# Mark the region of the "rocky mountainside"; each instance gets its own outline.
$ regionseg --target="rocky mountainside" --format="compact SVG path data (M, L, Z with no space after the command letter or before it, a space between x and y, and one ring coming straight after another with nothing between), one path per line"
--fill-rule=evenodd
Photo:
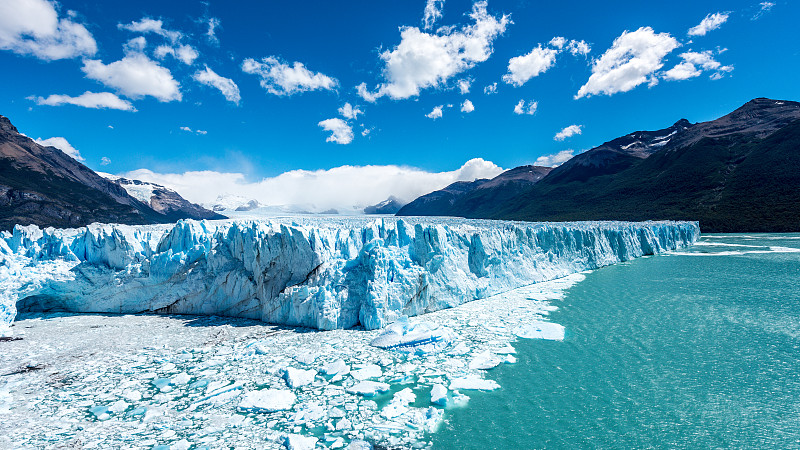
M375 205L369 206L363 209L365 214L395 214L403 207L405 203L399 199L391 195L388 199L381 202Z
M464 217L543 221L586 220L699 220L703 232L776 231L800 231L800 103L757 98L718 120L695 124L682 120L671 127L653 132L637 132L611 141L575 157L520 194L501 202L489 202L454 211L450 214Z
M108 174L99 174L123 187L131 196L146 204L155 211L174 221L184 218L203 219L223 219L225 216L192 203L180 196L176 191L154 183L129 179Z
M481 179L470 182L456 182L441 190L430 193L420 197L398 210L397 215L408 216L435 216L460 215L460 211L473 211L478 212L482 209L483 205L498 201L504 201L520 194L545 177L552 169L546 167L527 165L506 171L491 180Z
M160 211L130 195L123 186L101 176L55 147L44 147L18 132L7 117L0 116L0 230L12 229L15 224L63 227L75 227L97 222L140 224L170 222L180 218L208 218L198 216L194 210L182 211L167 205Z

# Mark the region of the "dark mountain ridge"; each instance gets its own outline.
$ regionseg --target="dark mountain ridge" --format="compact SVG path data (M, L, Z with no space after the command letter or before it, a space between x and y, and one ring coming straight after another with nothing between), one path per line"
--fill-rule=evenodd
M15 224L63 227L76 227L98 222L133 224L166 223L182 218L201 218L192 211L157 211L148 204L131 196L123 186L101 176L55 147L42 146L18 132L8 118L0 115L0 230L10 230Z
M480 212L482 205L493 202L508 200L524 191L542 179L550 172L551 168L529 165L525 165L508 170L490 180L486 179L480 179L470 182L461 181L453 183L441 190L424 195L406 205L398 211L396 215L407 216L426 216L459 215L455 212L467 209Z
M446 209L443 214L467 217L538 221L593 220L698 220L704 232L772 231L777 232L800 231L800 102L756 98L720 119L694 124L682 119L669 128L650 132L640 131L612 140L573 158L524 191L504 201L487 201L480 204L459 203L459 207Z

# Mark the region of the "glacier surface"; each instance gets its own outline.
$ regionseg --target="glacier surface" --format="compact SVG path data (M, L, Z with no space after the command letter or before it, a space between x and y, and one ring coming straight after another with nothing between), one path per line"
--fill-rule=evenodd
M180 221L174 225L134 226L96 224L77 229L40 229L32 225L0 234L0 333L7 333L18 310L123 313L147 312L227 316L255 319L271 323L328 330L362 326L367 329L379 329L403 316L414 316L455 306L527 285L643 256L677 249L695 243L700 233L697 222L610 222L532 223L431 218L418 219L308 218L296 217L270 220Z

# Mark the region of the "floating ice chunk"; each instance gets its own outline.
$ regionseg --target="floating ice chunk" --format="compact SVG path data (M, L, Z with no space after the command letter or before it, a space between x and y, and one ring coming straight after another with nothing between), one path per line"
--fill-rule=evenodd
M358 380L363 380L380 377L383 374L380 366L373 364L369 364L364 367L360 369L354 370L350 373L352 377Z
M170 387L171 379L169 378L157 378L152 381L153 385L162 392L170 392L172 389L171 385Z
M402 316L397 321L385 327L383 332L371 342L373 346L386 349L420 353L429 353L442 350L451 344L456 338L455 334L451 329L428 322L411 323L406 316Z
M362 440L354 440L348 445L347 450L373 450L373 446L367 442Z
M535 339L556 340L560 341L564 339L565 332L565 328L559 324L548 322L540 321L518 327L514 330L514 334L520 338Z
M394 418L404 414L409 410L408 405L416 400L416 396L411 389L406 388L394 394L392 401L380 412L382 416L388 419Z
M173 377L172 376L171 383L173 385L182 385L188 383L191 379L191 378L187 373L183 372Z
M315 448L318 438L311 436L305 436L297 434L288 434L284 440L284 444L288 450L312 450Z
M96 419L100 421L108 420L110 418L109 409L107 406L96 406L89 409L90 413L95 416Z
M517 358L515 356L508 354L510 355L506 355L503 361L504 362L508 364L514 364L517 362Z
M298 362L302 364L309 365L315 361L319 355L315 353L301 351L293 357Z
M263 390L253 391L247 392L239 403L238 408L243 411L266 412L273 412L291 409L296 401L296 395L290 391L277 389L265 389Z
M503 358L498 357L500 356L495 355L488 351L484 351L476 356L469 364L469 368L473 370L488 370L493 368L497 366L503 362Z
M447 353L450 355L462 355L468 353L470 350L469 346L467 346L464 342L460 342L452 349Z
M416 396L410 388L406 388L394 394L393 400L396 400L405 404L409 404L416 401Z
M328 363L322 366L321 371L325 374L330 376L343 375L347 375L350 371L350 367L346 364L344 360L339 359L330 363Z
M380 392L385 392L390 389L390 385L385 383L372 381L366 380L368 381L361 381L346 390L348 393L361 395L369 397L369 396L373 396Z
M466 406L470 398L466 395L461 393L454 393L453 395L452 402L452 406L457 408Z
M311 384L314 380L317 374L317 370L306 370L289 367L282 371L282 376L289 387L294 389Z
M291 422L297 425L305 425L319 421L325 417L326 413L323 407L317 403L307 403L300 406L296 413L294 413L290 419Z
M192 443L185 439L181 439L170 446L170 450L188 450L192 447Z
M467 376L453 379L449 387L450 390L484 390L491 391L500 388L500 386L496 381L483 379L476 375L469 375Z
M337 422L335 426L335 430L340 431L345 430L349 430L353 427L351 421L346 418L342 418Z
M504 347L493 351L496 354L514 354L517 352L516 351L512 345L508 344Z
M409 424L410 426L420 428L427 432L432 433L436 431L440 425L442 421L444 413L442 410L432 407L422 410L414 410L410 417Z
M448 389L444 385L436 383L431 390L431 403L436 404L442 406L446 406L447 402L447 397Z
M120 413L124 412L129 406L129 404L123 400L118 400L110 405L108 409L111 412L119 414Z
M141 392L137 390L127 390L122 392L122 397L132 402L137 402L141 400L142 396Z

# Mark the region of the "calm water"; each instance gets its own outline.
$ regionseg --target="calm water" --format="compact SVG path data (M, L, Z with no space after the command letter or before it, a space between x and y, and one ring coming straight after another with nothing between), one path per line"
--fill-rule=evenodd
M650 257L596 271L570 290L551 319L567 327L565 342L517 341L519 364L502 365L488 374L504 387L497 392L472 394L468 408L451 411L447 422L433 438L436 449L556 448L800 448L800 252L800 234L779 235L706 235L687 255Z

